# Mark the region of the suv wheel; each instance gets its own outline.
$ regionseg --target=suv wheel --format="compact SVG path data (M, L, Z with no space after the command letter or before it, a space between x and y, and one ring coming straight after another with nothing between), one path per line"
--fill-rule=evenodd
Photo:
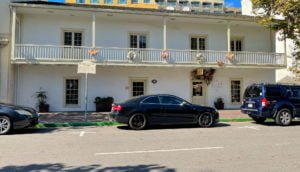
M145 115L141 113L137 113L135 114L134 114L130 117L129 122L129 127L132 129L137 130L141 130L145 128L147 123L147 120Z
M290 125L290 124L292 121L292 115L290 110L288 109L282 109L279 111L278 112L276 116L276 119L275 120L277 124L282 126L286 126Z
M0 135L3 135L9 132L11 128L11 122L9 118L5 116L0 116Z
M265 117L261 117L251 116L254 121L259 124L263 124L265 122L266 118Z

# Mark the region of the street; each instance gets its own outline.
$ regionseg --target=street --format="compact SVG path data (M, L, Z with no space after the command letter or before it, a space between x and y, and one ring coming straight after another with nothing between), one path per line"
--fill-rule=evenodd
M18 131L8 135L0 136L0 172L5 171L99 171L107 172L116 171L156 171L173 172L177 171L190 172L227 172L280 171L298 171L300 167L300 138L299 134L300 128L300 123L285 127L276 126L274 123L270 122L264 125L256 124L252 122L238 122L234 123L221 123L217 126L213 128L204 128L181 126L172 127L168 126L156 127L141 131L133 131L124 126L97 127L56 128L34 129L29 129L25 131Z

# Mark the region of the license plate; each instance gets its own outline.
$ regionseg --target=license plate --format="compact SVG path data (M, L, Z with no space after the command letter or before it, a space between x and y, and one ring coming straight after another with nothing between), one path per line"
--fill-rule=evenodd
M253 108L253 104L248 104L249 109L250 108Z

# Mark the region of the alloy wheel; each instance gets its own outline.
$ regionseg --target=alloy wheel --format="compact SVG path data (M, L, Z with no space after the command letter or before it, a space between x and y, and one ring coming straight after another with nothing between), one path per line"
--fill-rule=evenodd
M129 126L133 129L139 130L145 128L146 124L146 119L144 114L136 114L132 115L132 116L129 121Z
M211 114L212 113L206 112L204 113L199 116L198 123L201 127L209 127L213 125L213 115Z
M11 124L9 118L5 117L0 117L0 134L4 134L8 132L10 130L11 126Z

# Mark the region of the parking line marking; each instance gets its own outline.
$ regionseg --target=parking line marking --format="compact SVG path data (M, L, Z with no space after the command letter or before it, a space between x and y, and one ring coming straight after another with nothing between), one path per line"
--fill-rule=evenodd
M86 133L84 131L81 131L79 136L81 137Z
M240 128L246 128L256 130L261 130L257 127L253 126L245 126L241 127L237 127Z
M222 149L225 147L204 147L200 148L189 148L177 149L161 150L156 150L140 151L136 151L120 152L113 152L99 153L95 153L96 156L105 155L113 155L130 154L135 154L146 153L150 153L167 152L172 152L185 151L202 150L207 150L218 149Z
M80 137L84 136L86 134L94 134L97 132L90 132L83 131L79 132L72 132L69 134L77 134L75 135L79 134Z

